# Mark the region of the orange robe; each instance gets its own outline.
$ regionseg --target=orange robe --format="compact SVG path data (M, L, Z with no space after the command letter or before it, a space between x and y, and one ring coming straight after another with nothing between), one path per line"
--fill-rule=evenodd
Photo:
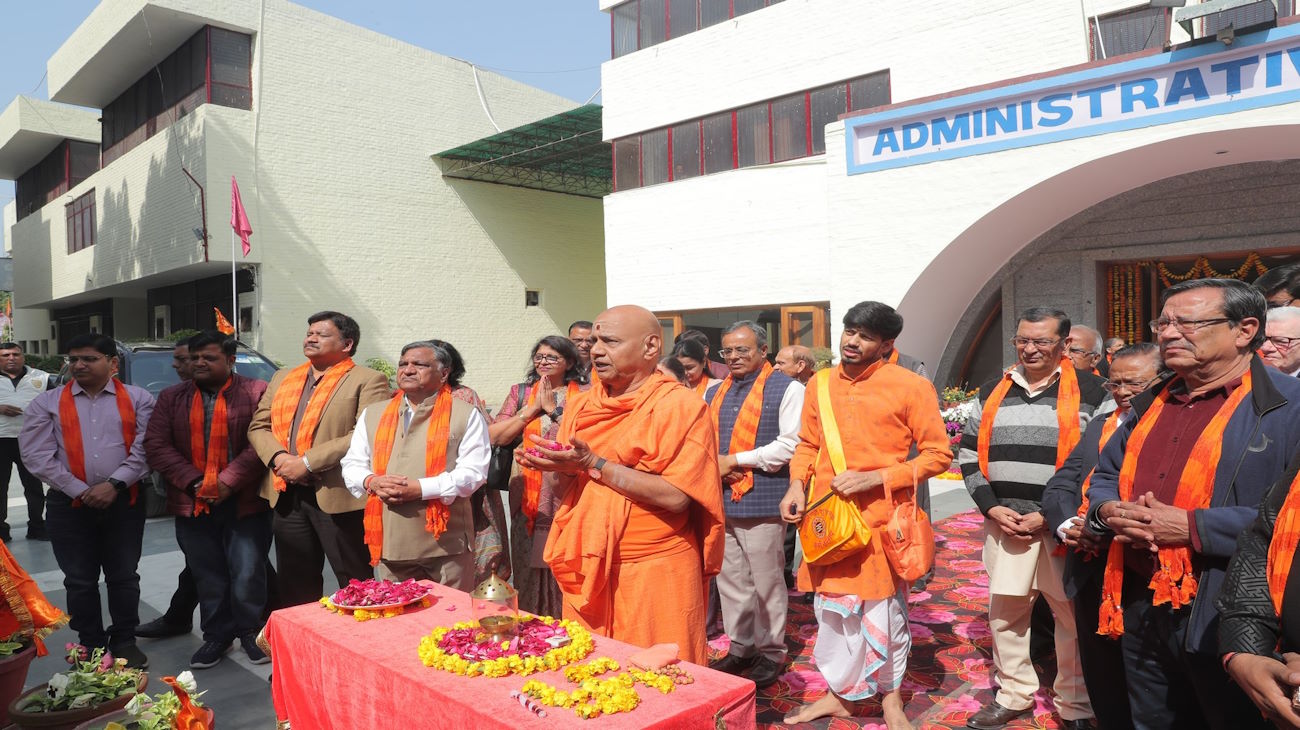
M676 381L656 373L636 391L612 398L600 384L578 395L566 409L558 440L565 443L576 436L587 442L595 453L615 463L660 476L692 498L691 506L677 514L638 504L582 474L566 494L554 518L544 554L564 596L564 617L576 620L595 633L641 647L667 642L678 643L681 659L700 664L706 663L706 580L720 571L723 554L723 510L715 434L705 401Z
M936 392L931 382L898 365L879 361L856 378L849 378L838 365L830 377L830 395L843 446L847 470L862 472L881 471L883 479L893 492L895 503L909 500L913 484L913 464L918 482L946 471L952 459L945 424L939 410ZM863 600L880 600L897 592L897 581L881 546L881 527L886 524L894 506L886 501L883 487L854 496L866 520L875 532L866 550L827 566L800 565L797 587L805 591L856 595ZM828 453L817 454L822 443L820 408L813 381L804 400L800 440L790 464L791 478L805 480L814 471L819 484L827 484L834 476ZM918 453L914 459L907 459L914 442Z

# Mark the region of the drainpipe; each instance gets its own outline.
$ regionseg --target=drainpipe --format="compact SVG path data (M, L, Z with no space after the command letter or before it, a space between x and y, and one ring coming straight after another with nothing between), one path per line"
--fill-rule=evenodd
M203 262L209 262L208 241L208 230L206 212L206 194L204 188L186 168L182 167L182 172L190 179L200 192L201 218L202 220Z

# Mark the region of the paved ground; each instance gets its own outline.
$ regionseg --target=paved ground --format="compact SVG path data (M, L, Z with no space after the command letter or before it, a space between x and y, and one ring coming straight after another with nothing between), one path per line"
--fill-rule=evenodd
M220 664L210 669L194 671L199 687L206 692L203 700L216 710L223 728L274 728L274 719L268 681L272 665L253 666L237 646ZM150 621L166 610L184 560L175 540L173 524L170 516L147 520L140 570L142 588L141 621ZM19 562L33 577L52 602L64 606L63 576L56 563L49 543L25 539L26 505L20 496L22 490L15 476L9 491L9 519L14 539L8 546ZM202 642L195 613L193 634L161 640L140 639L139 645L150 657L150 676L156 678L188 669L189 658ZM938 520L973 507L961 481L934 482L936 486L932 491L932 518ZM49 638L50 655L36 660L30 670L27 684L36 685L64 667L62 648L68 641L75 641L75 635L65 627ZM326 569L327 593L338 586ZM154 680L149 690L156 693L162 685Z

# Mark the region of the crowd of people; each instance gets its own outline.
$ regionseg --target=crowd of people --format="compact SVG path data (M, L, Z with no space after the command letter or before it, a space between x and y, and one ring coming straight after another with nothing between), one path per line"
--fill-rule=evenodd
M955 455L924 364L894 349L904 321L891 306L865 300L844 313L837 364L821 368L807 347L771 349L765 326L742 320L722 329L716 361L705 333L687 330L669 344L654 313L622 305L534 343L525 372L493 415L463 380L466 364L450 342L420 339L401 348L394 380L353 361L362 333L351 316L326 310L308 318L302 361L263 383L235 372L235 341L212 331L178 344L174 363L183 381L153 396L118 379L116 343L101 335L80 335L67 344L71 382L51 389L11 342L0 349L0 464L17 461L30 506L28 537L48 537L65 578L67 610L81 643L147 667L136 639L187 633L197 605L204 640L190 665L212 667L238 642L254 663L270 661L254 641L270 610L320 599L326 561L340 585L353 579L432 580L467 592L491 573L514 582L523 611L575 619L599 634L640 646L675 643L682 659L706 664L709 636L725 631L731 648L711 666L768 687L786 671L787 602L800 591L810 596L818 627L812 655L830 691L787 715L787 724L862 713L865 699L878 696L889 728L910 727L900 690L911 643L907 612L918 552L895 521L913 503L928 511L928 480L956 462L984 525L996 696L968 721L972 729L999 728L1030 711L1039 685L1030 638L1052 631L1057 669L1052 698L1066 728L1300 727L1292 696L1300 678L1300 581L1291 571L1300 525L1300 306L1300 265L1271 270L1252 285L1229 279L1193 279L1165 289L1151 329L1155 344L1118 342L1048 306L1020 312L1012 341L1018 362L980 390ZM160 475L186 564L167 613L141 626L139 567L145 516L139 484L152 471ZM101 619L100 575L107 589L110 626ZM796 562L795 533L806 549Z

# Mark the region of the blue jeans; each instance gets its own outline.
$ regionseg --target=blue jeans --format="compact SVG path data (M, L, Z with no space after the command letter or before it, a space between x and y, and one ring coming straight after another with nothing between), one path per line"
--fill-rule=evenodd
M266 566L272 538L272 512L265 511L239 518L235 499L231 498L213 508L211 512L197 517L175 517L176 539L185 555L188 568L193 574L198 593L201 625L205 641L225 642L261 629L267 597Z
M71 499L58 490L51 490L47 500L46 526L56 560L63 574L71 628L78 633L80 642L87 647L114 647L135 643L135 629L139 623L140 580L137 570L142 550L145 510L143 498L138 498L135 505L130 505L127 493L120 494L110 506L102 510L83 506L73 508ZM102 619L99 588L101 569L107 591L109 613L113 623L105 633Z

